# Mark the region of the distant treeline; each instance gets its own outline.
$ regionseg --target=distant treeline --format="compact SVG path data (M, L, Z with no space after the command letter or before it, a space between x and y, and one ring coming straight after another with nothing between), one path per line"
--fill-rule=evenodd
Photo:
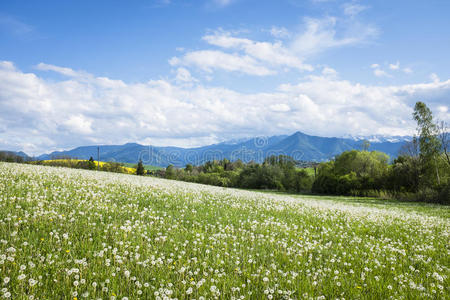
M283 191L300 192L305 192L310 191L313 183L313 174L307 169L296 168L296 163L291 157L282 155L267 157L262 164L252 162L245 164L239 160L232 163L227 159L211 161L199 166L193 166L189 164L183 169L177 169L172 166L168 166L164 172L160 172L154 173L166 178L226 187L234 187L252 189L274 189Z
M30 160L29 158L21 156L13 152L7 151L0 151L0 161L22 163Z

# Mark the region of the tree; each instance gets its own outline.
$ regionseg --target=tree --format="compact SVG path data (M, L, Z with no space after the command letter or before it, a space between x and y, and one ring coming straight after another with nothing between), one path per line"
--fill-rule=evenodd
M419 101L415 105L413 115L414 120L417 122L417 129L419 136L420 157L421 157L423 169L425 177L430 176L434 168L436 175L437 183L440 184L439 172L437 162L437 156L440 154L441 146L440 140L438 138L438 129L437 125L433 121L433 116L431 110L427 107L425 103Z
M403 145L399 152L399 156L394 160L392 167L390 170L390 176L388 180L388 186L395 191L405 191L410 192L417 193L419 188L421 173L421 165L420 158L419 141L415 135L411 141Z
M141 176L145 174L145 171L142 160L139 160L136 170L136 174L138 175L142 175Z
M96 166L96 165L92 156L91 156L88 162L88 169L93 170L95 170Z
M450 166L450 129L446 122L443 121L442 120L438 126L439 138L446 161L448 165L449 168Z
M187 164L185 168L185 171L190 173L191 172L193 171L193 165L191 164Z
M170 179L174 179L175 175L174 165L170 165L166 167L165 178Z

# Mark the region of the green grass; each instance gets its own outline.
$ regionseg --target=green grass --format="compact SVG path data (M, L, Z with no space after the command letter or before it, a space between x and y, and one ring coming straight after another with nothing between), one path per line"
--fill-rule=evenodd
M81 170L0 163L0 296L15 299L74 299L124 299L154 299L165 295L169 298L188 299L323 299L427 299L449 299L449 267L449 221L447 207L403 203L383 204L374 200L365 201L353 198L297 196L253 192L200 185L148 177Z
M147 170L153 171L157 170L161 170L165 168L156 166L148 165L144 165L144 169ZM122 163L127 167L136 168L137 164L129 163Z
M383 199L375 197L364 197L344 196L322 195L298 194L273 190L251 190L257 192L276 195L283 195L299 199L307 199L324 201L328 201L336 203L344 203L350 205L363 205L367 207L372 207L384 209L400 209L405 212L420 213L432 216L437 216L450 219L450 207L445 205L428 203L422 202L402 201L391 199Z

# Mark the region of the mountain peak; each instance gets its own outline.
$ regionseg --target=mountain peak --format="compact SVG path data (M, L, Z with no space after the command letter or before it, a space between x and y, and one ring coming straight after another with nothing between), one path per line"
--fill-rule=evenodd
M308 135L300 131L298 131L291 135L292 136L297 136L298 137L302 136L306 136Z

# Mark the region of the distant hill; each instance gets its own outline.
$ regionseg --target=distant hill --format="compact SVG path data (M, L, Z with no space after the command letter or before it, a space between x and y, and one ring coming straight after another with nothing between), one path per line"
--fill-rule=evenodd
M165 147L146 146L135 143L129 143L122 145L100 145L100 161L114 161L128 163L137 163L139 159L143 160L144 164L165 167L171 164L181 167L189 163L196 165L201 164L209 160L226 158L232 160L240 159L246 162L251 161L262 162L267 156L283 154L291 156L298 160L311 161L326 161L345 151L355 149L362 149L362 138L335 138L312 136L299 132L289 136L284 135L268 137L260 137L236 140L195 148ZM83 146L67 151L54 152L38 156L37 159L44 160L61 157L69 157L81 159L87 159L91 156L97 159L97 146ZM383 140L372 140L369 150L376 150L385 152L392 158L396 157L400 149L407 139L397 137L395 141Z
M25 153L21 151L18 152L5 150L0 150L1 155L4 156L17 156L23 158L25 160L29 160L32 158Z

